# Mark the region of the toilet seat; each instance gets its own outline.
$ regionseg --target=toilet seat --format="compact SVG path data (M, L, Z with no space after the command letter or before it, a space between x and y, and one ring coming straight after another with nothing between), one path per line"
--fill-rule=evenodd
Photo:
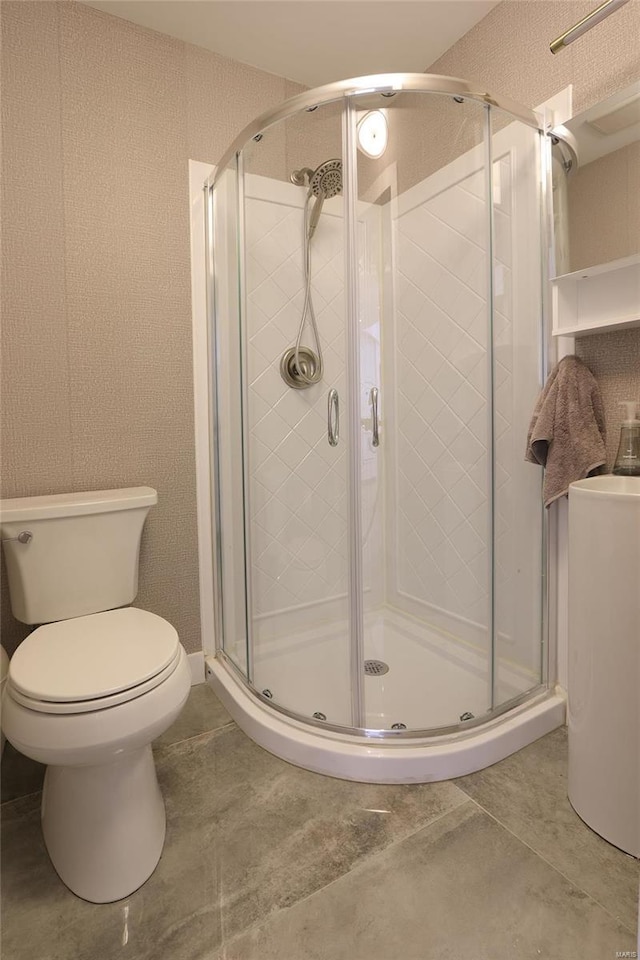
M174 658L166 668L154 677L118 693L103 697L96 697L88 700L64 701L41 700L32 698L21 693L9 680L8 689L11 696L16 702L29 709L49 714L74 714L99 711L134 699L158 686L168 678L176 670L180 657L179 649Z
M41 626L22 642L11 661L8 687L14 700L29 709L52 714L70 714L101 710L138 697L162 683L174 672L178 664L181 650L177 633L169 623L156 615L136 608L123 608Z

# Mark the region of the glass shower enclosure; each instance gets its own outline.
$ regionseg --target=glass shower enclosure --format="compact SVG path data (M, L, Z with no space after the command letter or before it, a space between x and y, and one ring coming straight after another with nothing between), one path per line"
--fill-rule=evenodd
M538 470L523 461L528 423L544 372L542 184L547 145L535 114L475 93L465 82L425 75L392 75L338 83L300 96L251 126L234 144L208 184L209 305L211 324L216 597L218 656L263 705L312 726L377 738L421 737L473 728L541 690L546 682L545 535Z

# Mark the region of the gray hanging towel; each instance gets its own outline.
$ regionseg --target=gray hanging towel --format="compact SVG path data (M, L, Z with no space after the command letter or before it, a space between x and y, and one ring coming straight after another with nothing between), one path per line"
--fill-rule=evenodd
M606 461L606 433L603 403L597 381L587 366L577 356L567 356L560 361L551 372L536 402L528 434L525 460L544 466L543 499L546 507L568 492L569 485L573 482L602 471Z

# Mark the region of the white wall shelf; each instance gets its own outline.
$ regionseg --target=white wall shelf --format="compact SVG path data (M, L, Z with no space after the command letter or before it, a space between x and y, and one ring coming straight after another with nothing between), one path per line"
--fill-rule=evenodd
M640 254L590 267L552 279L553 336L574 336L626 329L640 325Z

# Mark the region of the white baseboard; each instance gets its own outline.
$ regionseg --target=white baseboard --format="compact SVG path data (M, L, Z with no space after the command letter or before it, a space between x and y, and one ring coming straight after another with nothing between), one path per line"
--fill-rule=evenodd
M204 651L199 651L194 653L188 654L188 659L192 677L191 682L192 685L199 684L205 682L205 670Z

